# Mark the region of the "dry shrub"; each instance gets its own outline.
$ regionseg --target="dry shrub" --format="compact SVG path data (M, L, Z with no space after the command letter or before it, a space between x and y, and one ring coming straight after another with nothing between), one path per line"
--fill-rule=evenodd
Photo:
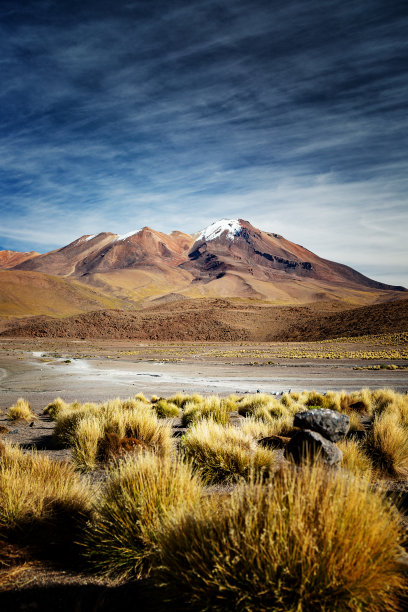
M153 405L153 408L159 418L174 418L180 416L180 408L174 403L167 400L163 398L159 398Z
M233 426L223 426L210 419L200 421L191 427L181 441L180 450L192 463L195 469L199 471L205 480L212 483L221 482L235 482L242 478L249 478L252 473L269 474L276 466L276 454L272 451L258 447L252 436Z
M117 399L109 401L99 406L90 404L75 410L64 410L57 415L54 435L59 442L72 447L74 459L78 467L84 470L91 470L96 467L99 457L98 446L101 439L108 433L115 433L121 438L135 438L152 450L161 455L169 454L173 448L170 426L160 423L157 416L150 406L138 400L130 399L122 401Z
M361 432L365 431L365 428L361 421L361 417L360 413L353 411L352 411L348 413L348 415L350 420L349 423L349 431L352 432Z
M368 433L364 441L364 447L366 451L372 459L375 466L392 476L397 478L404 479L408 477L408 428L404 427L399 421L398 414L391 412L385 412L375 417L371 430Z
M89 417L89 416L97 414L97 411L82 407L75 409L70 408L61 411L56 414L55 417L56 422L53 435L58 443L64 446L69 446L73 444L74 440L74 433L80 421Z
M261 418L266 421L270 421L272 418L281 416L288 413L288 411L284 404L272 396L262 393L257 394L247 395L239 401L237 405L238 413L242 416L253 416L257 418Z
M28 401L23 398L19 398L13 406L8 409L7 418L10 420L20 420L31 421L37 418L35 414L34 414Z
M253 417L246 417L242 423L240 428L243 433L248 434L255 439L276 435L285 436L293 430L293 416L289 414L265 422L264 420Z
M72 442L72 449L73 459L77 466L84 470L93 470L96 466L98 458L98 442L104 435L104 424L102 420L93 414L79 420L76 426Z
M159 422L158 417L152 409L144 410L137 409L114 415L111 420L106 419L105 432L115 432L122 437L133 437L146 444L150 449L163 456L171 453L173 448L171 434L171 428L164 423Z
M142 392L139 392L139 393L135 395L135 400L140 401L144 403L149 404L149 400L146 398Z
M58 414L64 410L70 409L70 405L63 400L59 397L50 402L44 409L43 412L49 415L51 419L55 420Z
M192 395L187 395L183 393L178 393L166 399L170 402L173 403L180 408L184 408L187 403L191 403L198 404L202 403L204 401L204 397L198 394Z
M371 390L367 388L362 389L348 394L344 394L341 404L341 408L344 412L348 412L352 411L361 413L372 414L373 410L373 403L372 394Z
M228 423L230 419L230 402L215 396L210 396L206 398L203 398L201 402L187 402L185 405L182 417L182 425L185 427L197 422L202 419L211 419L216 422L224 425Z
M373 392L374 410L376 414L392 413L396 415L402 425L408 425L408 395L403 395L395 392L389 389L384 389L382 390L377 390Z
M364 450L364 448L361 443L353 439L343 439L337 443L343 454L342 467L356 475L363 476L372 479L374 476L374 470L372 462Z
M372 396L374 407L374 414L378 415L383 413L390 405L394 403L396 399L399 394L396 394L394 390L390 389L378 389L372 392Z
M317 407L326 409L330 409L333 404L332 399L327 397L321 393L313 390L309 392L308 391L308 395L304 404L307 408L313 407Z
M147 450L147 445L133 437L126 437L122 438L118 435L114 433L106 433L103 438L99 439L98 442L97 455L99 460L105 463L112 460L116 459L125 453L137 451L137 452Z
M181 516L192 508L200 500L202 493L202 486L198 477L194 475L188 464L161 458L149 453L137 455L128 455L109 475L107 485L96 506L96 517L88 526L83 536L84 553L95 570L104 574L122 577L138 577L149 572L152 558L157 551L157 540L159 532L169 518Z
M195 508L193 513L185 515L160 532L161 563L158 569L159 578L168 591L165 596L173 601L173 606L194 610L253 612L309 612L390 611L398 609L398 595L407 588L398 559L402 535L398 513L379 493L371 491L369 483L334 470L315 466L311 469L281 470L266 487L255 483L240 487L216 506L214 500Z
M79 478L71 464L67 462L56 461L44 455L39 455L33 452L24 453L16 446L5 445L0 462L0 529L4 530L28 528L35 522L54 519L58 515L73 517L79 517L89 511L89 501L91 497L89 489L85 482Z

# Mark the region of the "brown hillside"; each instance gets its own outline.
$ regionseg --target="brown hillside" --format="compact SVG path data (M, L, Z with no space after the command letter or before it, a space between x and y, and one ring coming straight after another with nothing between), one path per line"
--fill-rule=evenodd
M234 303L228 300L204 300L189 300L159 304L137 312L126 312L115 310L93 312L56 320L44 317L37 317L13 326L0 335L34 337L107 338L169 341L173 340L200 341L227 341L250 340L260 341L317 340L338 337L404 331L408 330L408 300L340 311L341 305L333 303L317 304L306 306L287 306L283 307Z
M0 250L0 269L9 269L14 267L18 265L27 260L32 259L40 255L36 251L26 252L20 252L8 250Z
M122 305L120 301L105 295L96 289L88 287L72 279L68 279L36 272L29 272L13 270L0 270L0 317L8 317L44 314L55 316L66 316L80 312L93 311L97 309L115 308Z
M272 339L280 340L318 340L351 336L360 336L374 334L401 332L408 330L408 299L393 302L361 307L346 310L328 315L324 314L300 322L283 331Z

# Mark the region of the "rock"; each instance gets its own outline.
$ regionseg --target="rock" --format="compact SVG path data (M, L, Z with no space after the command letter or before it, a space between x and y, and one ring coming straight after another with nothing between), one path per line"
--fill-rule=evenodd
M272 435L258 440L258 444L264 447L272 449L281 449L285 447L289 443L290 439L289 437L280 436L276 435Z
M320 434L316 432L308 430L297 431L285 448L284 455L287 459L291 460L297 464L303 463L306 460L314 460L318 458L329 466L335 466L341 463L343 456L342 452L336 445L325 438Z
M350 420L348 416L333 410L327 409L313 409L306 411L297 413L294 417L294 426L303 429L317 432L332 442L336 442L345 436L349 429Z

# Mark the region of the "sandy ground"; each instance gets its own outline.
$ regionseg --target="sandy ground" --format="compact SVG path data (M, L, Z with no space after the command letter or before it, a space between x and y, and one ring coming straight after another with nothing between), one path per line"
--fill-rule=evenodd
M74 400L99 402L114 397L130 397L142 391L147 397L153 394L167 396L178 391L195 392L206 394L252 393L258 390L269 393L278 393L290 390L314 389L321 391L344 389L350 391L364 387L377 388L389 387L403 393L408 392L408 370L353 370L356 365L368 365L365 361L351 359L332 360L316 359L282 359L269 365L247 365L224 348L220 350L213 346L209 355L201 345L187 351L183 361L166 361L164 356L178 354L172 345L142 346L136 350L126 342L101 343L97 346L72 342L47 344L31 340L10 342L0 348L0 409L7 409L19 397L25 397L37 411L58 396L69 402Z

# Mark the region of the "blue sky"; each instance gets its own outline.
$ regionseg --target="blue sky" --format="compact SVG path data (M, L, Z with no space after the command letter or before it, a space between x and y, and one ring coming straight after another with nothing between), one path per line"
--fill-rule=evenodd
M177 229L193 233L220 217L245 218L262 229L277 232L324 257L345 263L376 279L408 287L407 194L407 48L408 8L405 1L229 0L116 1L106 0L2 0L0 7L0 245L5 248L46 251L66 244L79 236L104 231L123 233L147 225L165 232Z

